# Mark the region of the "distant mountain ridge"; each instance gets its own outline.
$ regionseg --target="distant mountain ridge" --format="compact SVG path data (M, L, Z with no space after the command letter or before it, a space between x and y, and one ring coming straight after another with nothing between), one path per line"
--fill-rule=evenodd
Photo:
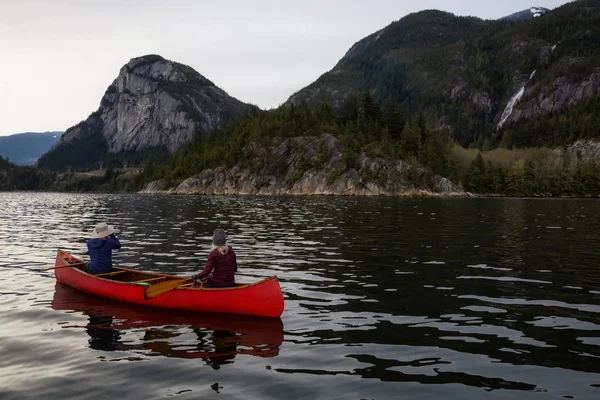
M90 167L117 155L124 156L160 148L165 152L172 152L191 140L194 134L213 130L228 122L234 122L257 107L240 101L230 96L212 82L190 67L182 64L167 60L157 55L147 55L132 59L121 68L118 76L105 92L98 109L84 121L68 129L57 144L39 160L38 166L58 170L71 166L75 168Z
M59 131L53 131L51 132L32 132L20 133L7 136L0 136L0 156L7 158L16 165L32 165L58 141L63 133Z
M428 10L410 14L355 43L333 68L319 77L316 81L291 96L285 104L317 104L326 100L339 109L350 95L368 91L377 102L390 98L398 102L406 114L422 114L434 128L448 128L461 145L481 144L485 139L497 144L511 124L543 115L550 116L600 94L600 24L600 0L578 0L547 12L541 17L519 22L509 19L487 20L471 17L462 17L436 10ZM526 11L535 16L541 8L532 8Z
M524 21L539 17L550 11L549 9L542 7L537 7L533 6L528 9L517 12L501 18L501 19L513 21Z

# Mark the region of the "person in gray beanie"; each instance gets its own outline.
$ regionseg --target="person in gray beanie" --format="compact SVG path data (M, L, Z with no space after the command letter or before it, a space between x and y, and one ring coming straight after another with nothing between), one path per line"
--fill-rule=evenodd
M213 231L212 248L208 256L206 265L202 271L192 277L195 281L207 279L207 287L212 288L235 287L235 273L237 270L237 264L236 255L232 247L227 245L226 232L222 229L217 229Z

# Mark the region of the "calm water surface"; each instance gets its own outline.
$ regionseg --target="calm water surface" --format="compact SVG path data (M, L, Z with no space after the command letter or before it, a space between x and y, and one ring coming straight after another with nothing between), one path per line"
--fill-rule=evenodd
M600 230L600 202L591 200L333 198L159 196L23 193L0 193L0 398L120 398L319 399L600 399ZM53 265L57 247L83 256L86 236L93 225L103 220L118 226L123 247L114 257L118 266L186 275L200 270L209 249L212 230L224 226L236 250L240 267L238 281L247 282L277 274L285 297L285 310L280 320L210 314L178 313L122 304L90 296L55 283L53 272L40 272L41 267Z

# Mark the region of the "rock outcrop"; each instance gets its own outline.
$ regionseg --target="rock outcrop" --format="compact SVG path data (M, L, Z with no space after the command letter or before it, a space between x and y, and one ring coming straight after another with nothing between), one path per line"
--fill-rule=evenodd
M318 138L307 137L276 139L272 147L249 146L243 159L251 160L243 165L239 164L229 168L221 167L205 170L199 174L184 181L171 192L177 194L241 194L264 195L351 195L372 196L382 195L405 196L433 196L437 195L456 196L466 196L465 192L447 179L440 176L430 174L427 170L414 167L400 160L391 161L362 154L355 159L349 160L342 155L342 146L338 139L331 135L326 134ZM165 191L164 184L156 183L147 186L142 192L155 192L159 189Z
M540 114L556 113L564 109L578 104L586 99L600 94L600 68L581 81L572 81L568 78L564 76L556 79L552 85L535 84L530 84L526 85L523 95L523 99L515 108L506 122L514 122L524 118L530 118Z
M586 159L594 159L600 161L600 142L596 140L590 140L582 139L576 141L570 146L568 146L566 150L579 158Z
M134 152L151 148L165 148L172 152L191 139L195 133L209 131L219 127L225 122L238 120L245 113L257 107L243 103L232 97L209 80L188 66L167 60L157 55L148 55L132 59L122 67L118 76L107 89L101 101L99 109L86 120L67 130L60 140L48 153L69 154L69 144L73 146L80 142L85 142L80 147L84 147L94 144L97 155L93 162L101 161L105 153ZM54 167L46 164L50 157L42 157L40 166Z

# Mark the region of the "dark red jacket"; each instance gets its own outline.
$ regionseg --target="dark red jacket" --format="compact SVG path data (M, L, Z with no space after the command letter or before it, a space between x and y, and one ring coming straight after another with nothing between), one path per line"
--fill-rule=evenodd
M196 275L197 279L203 279L212 273L212 277L210 281L216 284L223 286L235 285L235 273L237 270L237 265L236 256L231 246L229 246L229 250L226 255L221 254L217 248L214 249L209 253L206 265L202 271Z

